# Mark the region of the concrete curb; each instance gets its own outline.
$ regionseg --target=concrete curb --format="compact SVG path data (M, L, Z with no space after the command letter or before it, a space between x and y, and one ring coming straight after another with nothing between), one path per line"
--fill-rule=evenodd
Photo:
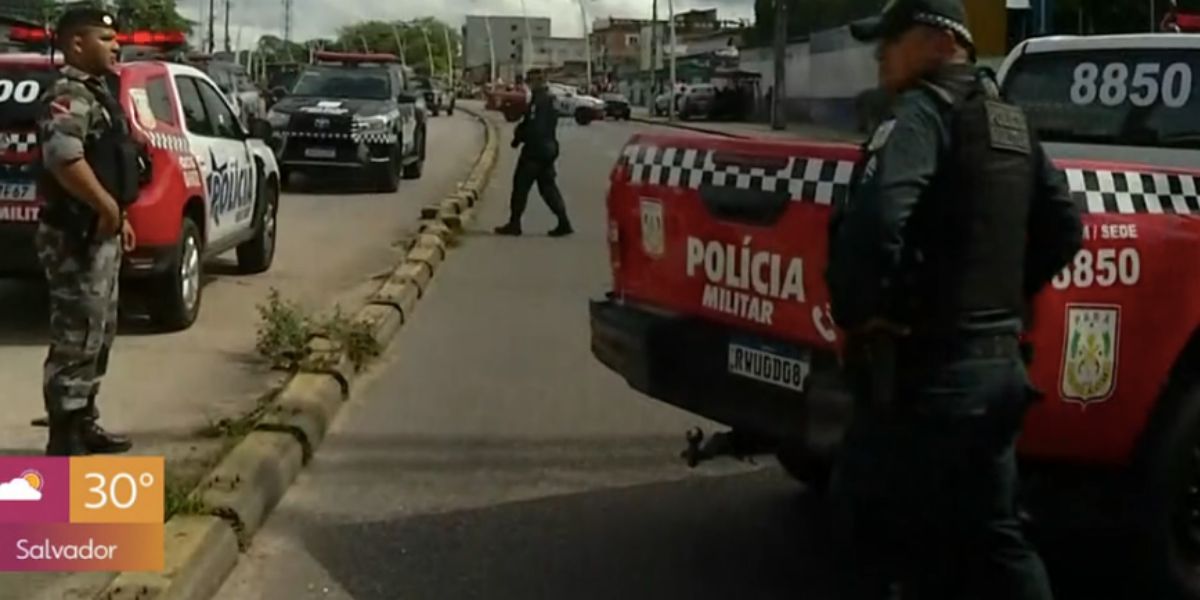
M119 574L99 598L103 600L205 600L215 595L224 580L236 565L238 553L237 539L232 528L222 519L211 516L185 516L171 519L164 527L165 551L163 573L132 572Z
M295 373L248 435L232 449L191 495L203 505L205 515L175 515L165 525L165 567L162 573L119 573L97 597L106 600L206 600L214 596L237 563L239 550L244 550L298 474L318 450L342 405L348 398L356 372L349 358L326 341L317 339L311 347L320 358L316 371ZM485 143L468 176L445 198L422 211L419 234L402 261L353 318L367 325L380 347L386 348L408 321L465 222L469 222L496 165L499 148L497 125L481 113L462 107L484 125Z

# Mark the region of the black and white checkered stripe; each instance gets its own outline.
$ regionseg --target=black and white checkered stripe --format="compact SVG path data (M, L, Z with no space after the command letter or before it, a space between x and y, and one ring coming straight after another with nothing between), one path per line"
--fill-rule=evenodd
M185 136L175 135L152 131L147 133L150 144L156 148L168 150L177 153L190 153L190 142Z
M805 157L789 157L786 166L778 170L730 165L722 166L715 165L712 150L631 145L624 150L631 168L631 180L637 183L698 189L703 185L772 192L789 193L793 199L827 205L844 200L849 192L855 162Z
M310 139L321 139L348 140L352 139L352 134L348 133L330 132L293 131L292 131L287 131L283 132L284 137Z
M8 152L27 153L37 146L37 136L36 132L30 132L26 133L0 133L0 151Z
M356 141L374 144L394 144L397 140L397 135L393 132L367 132L355 134Z
M1087 213L1139 214L1200 214L1200 177L1189 175L1141 172L1071 169L1065 169L1069 187L1075 200Z

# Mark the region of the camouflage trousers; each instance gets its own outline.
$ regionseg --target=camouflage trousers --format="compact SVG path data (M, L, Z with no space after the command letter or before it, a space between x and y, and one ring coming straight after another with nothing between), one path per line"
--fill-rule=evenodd
M120 236L94 241L85 250L60 230L41 223L34 242L47 279L49 295L50 347L44 363L43 393L47 414L54 415L86 408L99 389L100 380L107 371L109 356L117 328L119 286L118 282L122 255Z

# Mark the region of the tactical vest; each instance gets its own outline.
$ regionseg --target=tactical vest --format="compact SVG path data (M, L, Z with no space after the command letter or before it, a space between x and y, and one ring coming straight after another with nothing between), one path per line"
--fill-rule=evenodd
M909 220L913 243L906 256L907 312L914 329L934 333L952 328L973 314L1020 315L1025 307L1024 284L1028 222L1036 183L1035 141L1022 109L1001 100L993 82L980 79L945 112L950 140L929 194Z
M139 159L140 149L132 137L128 119L123 107L104 87L94 80L73 79L87 87L109 115L110 123L98 136L85 141L84 148L85 158L103 188L115 199L122 213L138 198L140 178ZM56 227L78 233L85 232L90 236L96 220L96 214L90 205L71 197L54 176L47 171L39 160L39 185L47 202L41 213L41 220ZM38 134L40 144L45 133L39 127Z

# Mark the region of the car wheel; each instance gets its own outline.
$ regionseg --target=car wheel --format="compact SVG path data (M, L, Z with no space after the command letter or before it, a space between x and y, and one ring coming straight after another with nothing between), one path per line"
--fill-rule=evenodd
M185 216L182 223L180 238L172 255L168 271L153 282L147 302L152 321L165 330L176 331L186 329L194 323L198 315L201 303L203 266L201 237L199 228L190 216Z
M1168 391L1161 400L1164 413L1147 430L1147 438L1151 441L1139 467L1138 488L1134 495L1142 500L1137 512L1138 521L1133 530L1137 538L1133 555L1144 561L1139 570L1150 588L1144 597L1170 599L1200 597L1200 471L1200 383L1190 383L1185 391Z
M585 109L581 108L576 110L575 115L575 120L579 125L586 126L590 124L593 119L592 113Z
M240 245L236 249L239 271L244 274L252 274L265 272L271 267L276 248L277 236L278 192L274 186L265 180L260 184L259 199L262 204L262 214L254 238Z
M375 178L377 191L383 193L391 193L395 192L399 189L400 181L401 161L403 144L402 139L398 137L396 145L392 153L392 159L387 162L376 166Z
M415 161L406 165L403 170L403 177L406 179L419 179L423 174L423 168L426 152L426 139L425 131L421 130L419 134L418 155L418 159Z

